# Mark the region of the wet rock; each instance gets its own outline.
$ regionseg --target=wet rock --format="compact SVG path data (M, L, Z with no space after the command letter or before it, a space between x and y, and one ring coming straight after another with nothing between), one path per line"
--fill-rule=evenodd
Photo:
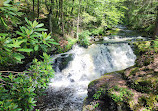
M70 74L66 77L68 78L72 76L72 74L68 73Z
M75 82L75 80L74 79L70 79L70 82Z
M54 63L53 66L55 67L53 67L56 72L59 70L60 71L61 71L66 68L71 60L73 60L73 55L71 54L64 54L60 56L61 57L56 58Z

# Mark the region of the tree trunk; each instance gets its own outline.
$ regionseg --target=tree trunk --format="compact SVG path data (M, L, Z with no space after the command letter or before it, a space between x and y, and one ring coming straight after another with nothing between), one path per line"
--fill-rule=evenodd
M57 8L56 13L56 19L58 16L58 12L59 8L58 7L58 0L56 0L56 10Z
M33 8L32 6L33 10L33 21L35 18L35 0L33 0Z
M157 15L155 23L155 29L153 37L153 40L157 39L155 38L158 37L158 5L156 9L157 11Z
M80 8L81 0L79 0L79 1L78 14L77 27L77 40L79 37L78 38L79 33L79 26L80 14Z
M33 0L33 13L34 15L34 11L35 1Z
M51 0L51 3L49 15L49 30L52 36L52 10L53 0Z
M38 16L37 14L37 19L39 19L39 15L40 5L39 7L40 2L39 4L40 1L38 0L37 3L37 8L38 8L37 12Z
M61 20L61 25L62 35L64 38L64 26L63 15L64 17L63 12L63 0L59 0L59 7L60 11L59 9L60 12L59 12Z

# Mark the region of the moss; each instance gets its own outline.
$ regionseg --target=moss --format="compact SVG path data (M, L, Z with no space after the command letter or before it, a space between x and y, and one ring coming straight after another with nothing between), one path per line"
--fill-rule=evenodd
M118 73L122 75L122 73L123 75L125 70L121 70L119 71L115 71Z
M150 75L152 77L146 77L149 75L142 77L139 77L138 79L138 77L130 81L129 86L134 89L140 92L144 93L148 93L149 95L149 93L158 94L158 79L157 75L153 76L154 75Z
M115 74L113 73L109 73L106 75L102 76L98 79L94 80L89 83L88 87L94 86L96 84L100 81L104 81L106 79L111 78L110 74ZM98 85L101 85L97 87L104 88L108 85L106 82L102 82Z
M117 73L122 75L123 74L125 70L122 70L113 72L107 73L105 73L103 77L106 75L110 75L115 74Z
M156 105L158 101L157 100L157 96L152 94L151 94L147 96L143 96L139 99L139 103L141 103L141 105L145 107L147 109L151 111L155 110L156 106L155 108L155 103Z
M136 67L132 68L132 69L129 76L133 75L137 74L135 73L139 71L139 67Z
M98 81L98 79L95 80L90 82L88 86L89 87L90 87L97 83Z
M145 80L144 81L138 82L137 86L136 84L136 89L141 92L145 93L149 93L152 92L152 87L151 89L152 85L150 79L149 81Z
M139 96L138 103L136 104L134 104L133 109L133 111L141 111L139 110L144 111L157 111L157 107L154 105L156 105L158 101L157 100L157 95L150 94L148 95L144 95L140 97Z

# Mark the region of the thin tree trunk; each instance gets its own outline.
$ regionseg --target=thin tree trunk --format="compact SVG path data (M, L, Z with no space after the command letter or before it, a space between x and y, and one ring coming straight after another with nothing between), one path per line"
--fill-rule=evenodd
M50 10L47 4L47 0L45 0L45 5L48 12L50 12Z
M155 29L153 37L153 40L157 39L155 38L158 37L158 5L156 9L157 11L157 15L155 23Z
M58 16L58 8L59 10L58 5L58 0L56 0L56 10L57 8L56 13L56 19Z
M59 12L61 20L60 19L61 23L61 28L63 36L64 38L64 26L63 15L64 17L63 12L63 0L59 0L59 7L60 11L59 9L60 12Z
M155 40L158 35L158 5L156 9L157 10L157 14L155 24L155 29L153 37L153 40Z
M34 12L35 1L33 0L33 14Z
M35 7L34 9L35 5L35 1L33 0L33 20L35 17L35 12L34 14L35 11Z
M81 0L79 0L79 3L78 14L77 27L77 40L79 37L78 38L79 33L79 26L80 14L80 8Z
M40 1L39 0L37 1L37 5L38 11L37 9L38 16L37 14L37 19L39 19L39 15L40 5L39 7L40 2L39 4Z
M52 36L52 10L53 0L51 0L51 3L49 15L49 30Z

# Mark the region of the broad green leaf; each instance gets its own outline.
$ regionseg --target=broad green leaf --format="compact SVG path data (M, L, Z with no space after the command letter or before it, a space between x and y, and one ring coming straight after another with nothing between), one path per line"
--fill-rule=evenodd
M32 22L30 21L25 17L25 21L30 25L32 26Z
M32 52L34 50L32 49L26 49L20 48L22 49L17 49L17 51L24 52Z
M59 45L59 43L51 41L47 41L47 42L55 45Z
M43 43L45 44L50 47L52 46L50 45L46 42Z
M43 28L37 28L39 29L35 29L35 31L47 31L47 29Z
M9 34L4 33L0 33L0 36L7 36Z
M38 28L44 26L44 24L42 23L40 24L39 24L34 28Z
M29 36L31 37L30 38L38 37L40 35L33 34Z
M7 27L7 25L2 17L1 16L1 20L3 24L3 25Z
M25 58L26 57L19 53L13 53L13 58L14 58L20 62L22 61L20 60Z
M36 52L39 48L39 46L37 45L35 45L34 49Z
M50 36L48 36L44 39L47 40L48 40L52 37Z
M33 28L37 26L38 24L39 23L35 20L33 23Z
M23 37L27 37L26 36L25 34L18 31L15 32Z

